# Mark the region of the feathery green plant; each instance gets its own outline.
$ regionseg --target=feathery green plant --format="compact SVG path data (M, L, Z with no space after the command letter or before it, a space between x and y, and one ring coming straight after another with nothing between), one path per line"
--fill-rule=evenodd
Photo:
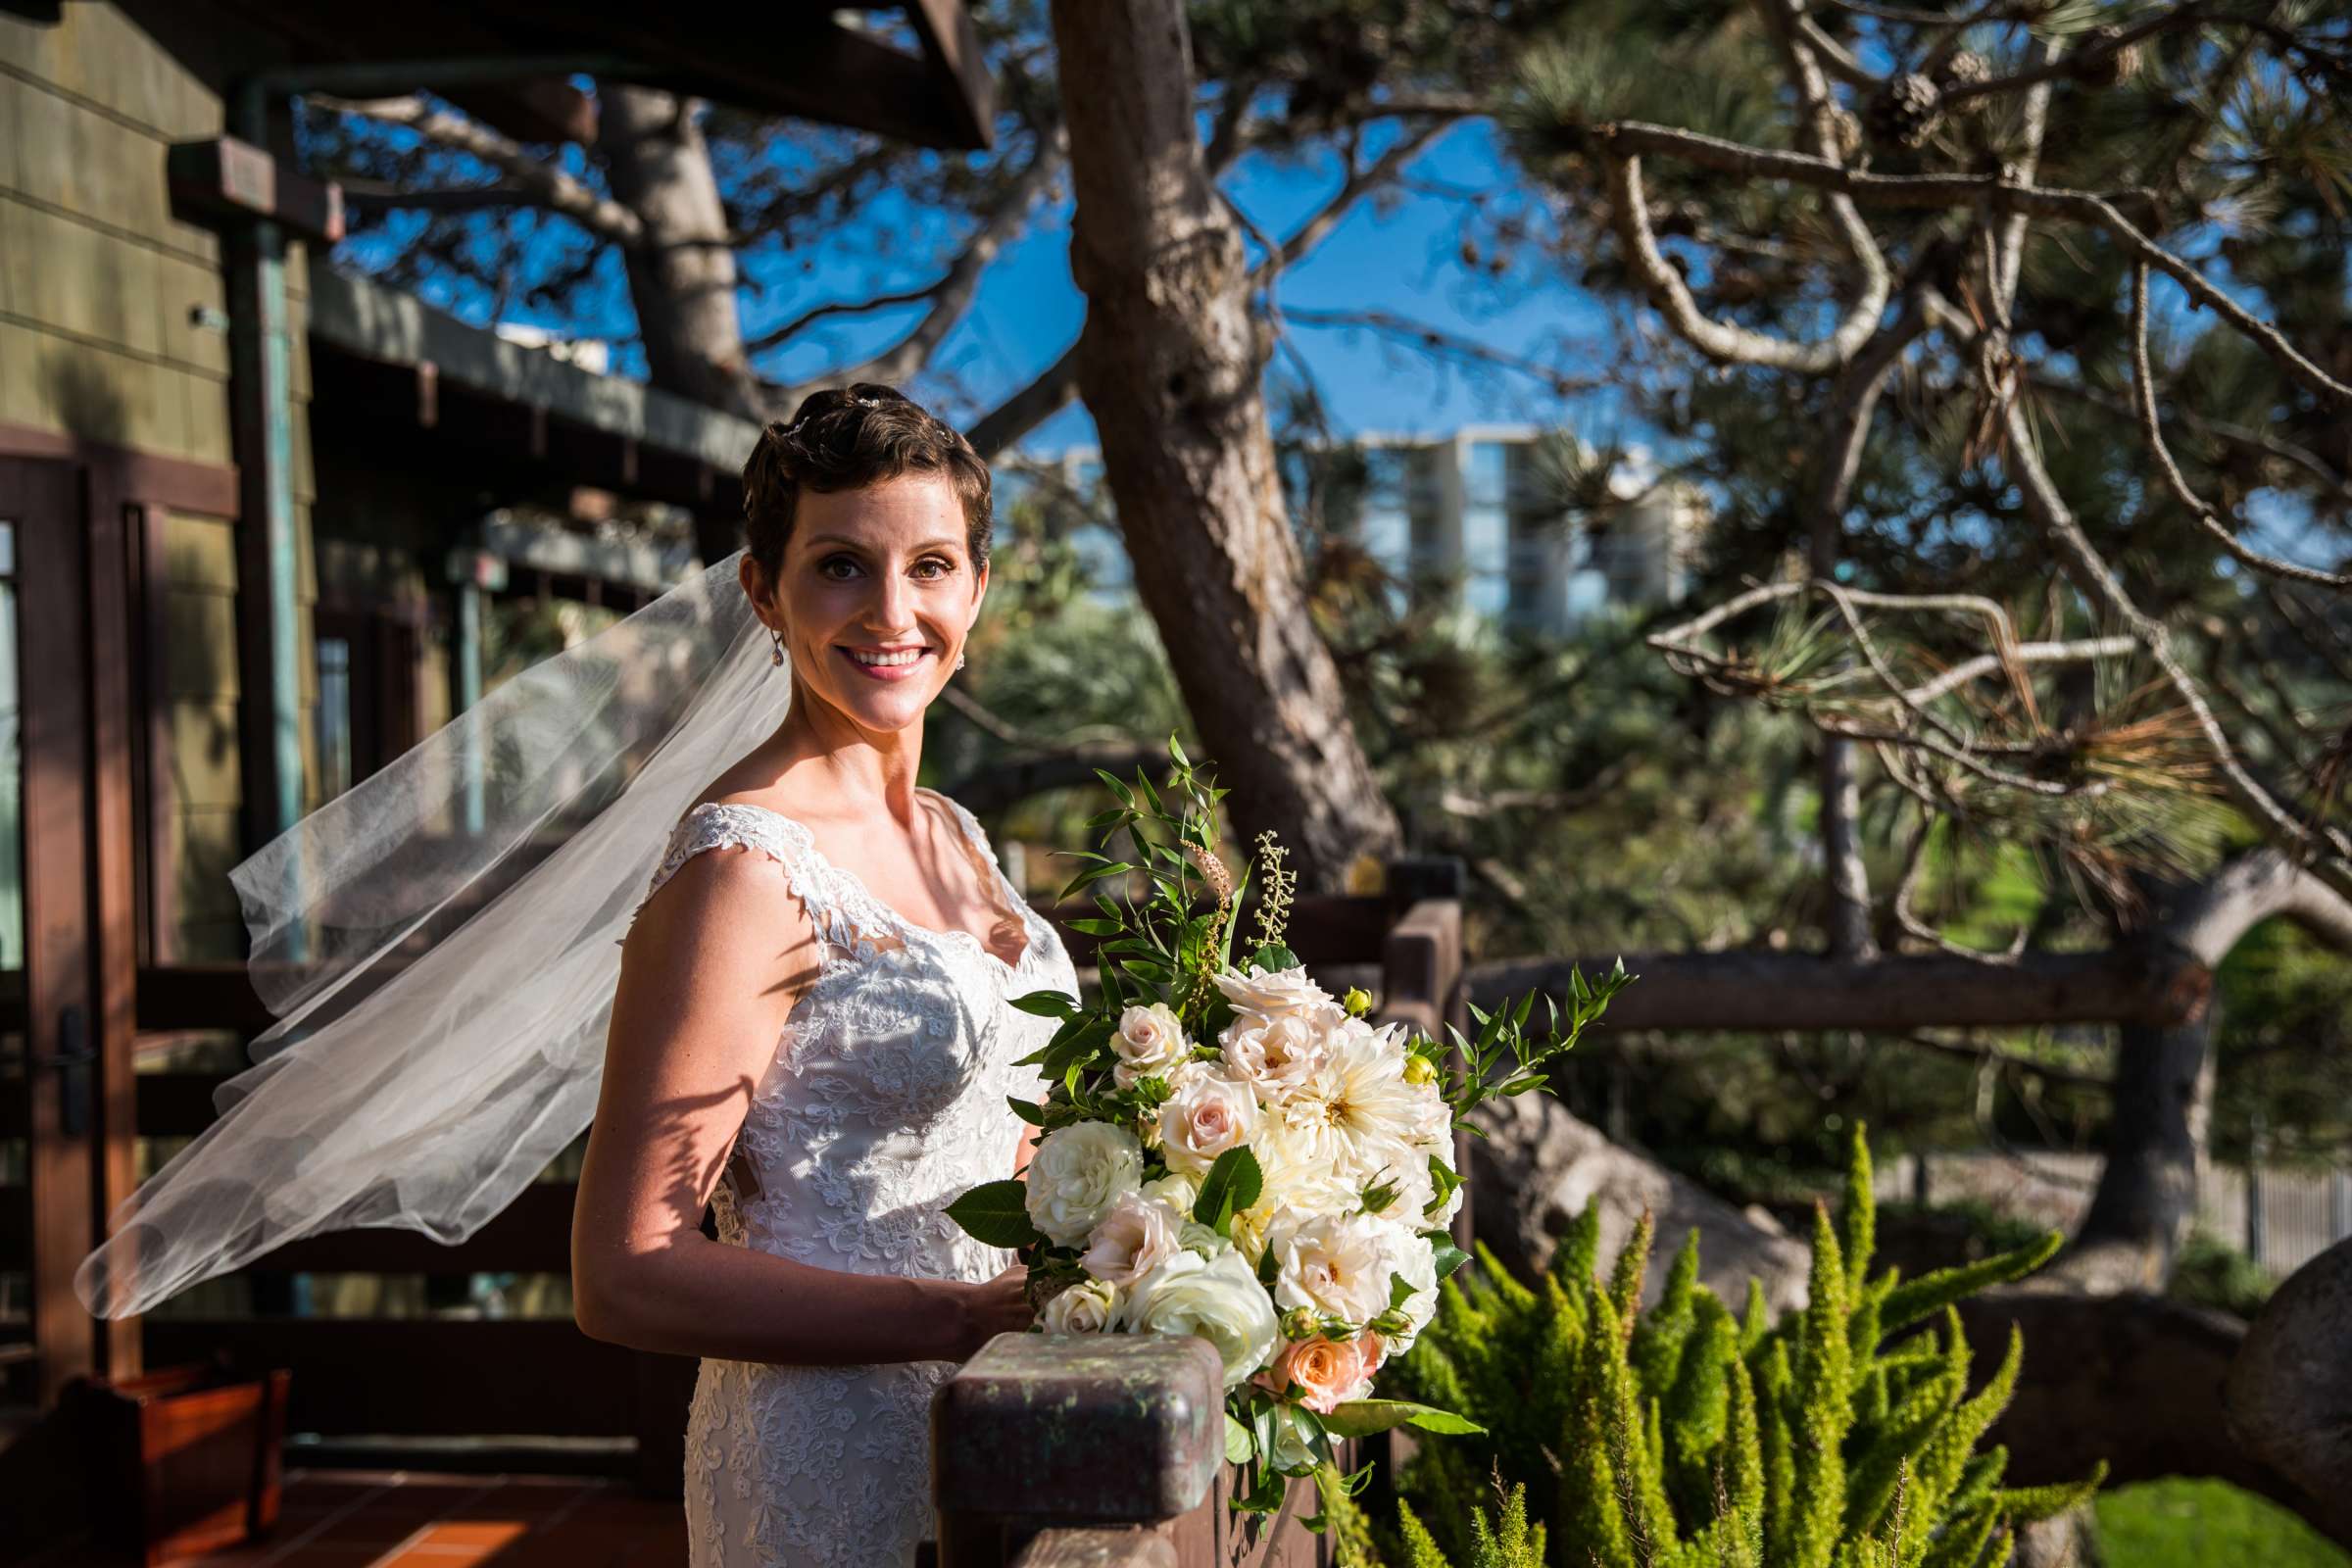
M1488 1428L1486 1437L1422 1448L1400 1477L1400 1560L1414 1568L1547 1561L1606 1568L1976 1568L1996 1537L2087 1499L2104 1475L2054 1488L2002 1488L2005 1449L1978 1446L2011 1396L2023 1352L2018 1335L1984 1387L1969 1393L1970 1355L1955 1303L1976 1291L2031 1273L2058 1249L2057 1234L1994 1258L1903 1281L1892 1268L1870 1277L1876 1212L1867 1144L1857 1128L1841 1206L1817 1208L1807 1306L1773 1323L1755 1283L1739 1317L1699 1282L1696 1233L1676 1253L1656 1306L1639 1309L1652 1239L1646 1216L1602 1281L1598 1276L1598 1209L1589 1207L1533 1285L1512 1278L1482 1249L1481 1267L1446 1284L1438 1316L1390 1375L1397 1395L1461 1412ZM1500 1528L1480 1512L1490 1471L1533 1493L1506 1498ZM1373 1561L1360 1546L1343 1560Z

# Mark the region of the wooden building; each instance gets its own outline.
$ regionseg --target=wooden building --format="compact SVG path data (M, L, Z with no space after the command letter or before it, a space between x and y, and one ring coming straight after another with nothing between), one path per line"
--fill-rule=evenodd
M968 22L954 0L907 0L895 25L865 32L806 0L712 18L709 36L644 7L408 1L392 7L127 0L0 0L0 1495L29 1498L59 1397L74 1380L204 1352L236 1336L219 1320L94 1322L73 1297L72 1274L141 1175L211 1116L210 1093L263 1020L241 974L242 929L224 872L263 840L430 730L503 672L658 593L733 515L750 424L463 324L410 297L330 269L340 202L294 162L287 105L306 89L369 95L435 89L526 141L593 138L596 100L569 84L578 73L645 82L951 147L984 145L993 111ZM341 1393L298 1376L296 1426L447 1431L449 1341L428 1321L317 1320L316 1364L368 1369ZM639 1374L553 1318L514 1323L466 1357L515 1387L573 1382L579 1432L627 1435ZM507 1246L462 1260L466 1270L560 1271L570 1189L554 1185ZM409 1236L369 1232L300 1262L302 1277L416 1268ZM286 1306L290 1263L254 1290Z

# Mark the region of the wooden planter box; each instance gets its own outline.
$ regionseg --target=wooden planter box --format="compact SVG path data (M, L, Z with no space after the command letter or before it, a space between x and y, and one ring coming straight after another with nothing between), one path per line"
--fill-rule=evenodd
M279 1508L288 1371L242 1377L211 1364L171 1368L122 1380L94 1380L89 1387L87 1408L93 1454L92 1496L103 1500L95 1521L98 1540L142 1560L149 1568L243 1542L274 1526Z

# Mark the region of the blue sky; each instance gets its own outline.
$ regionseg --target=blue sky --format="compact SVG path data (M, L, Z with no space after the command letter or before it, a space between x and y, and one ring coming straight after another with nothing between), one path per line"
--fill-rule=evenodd
M1464 208L1449 194L1403 191L1379 202L1367 196L1277 287L1276 300L1286 308L1386 312L1517 354L1549 361L1564 342L1572 370L1608 352L1608 323L1594 301L1544 265L1495 283L1460 264ZM1526 376L1440 368L1372 332L1300 325L1291 328L1289 343L1317 382L1338 431L1433 432L1483 421L1565 421L1603 439L1617 426L1610 399L1589 397L1573 410ZM991 264L974 305L910 392L938 398L968 416L1023 384L1055 358L1078 331L1085 305L1069 273L1067 202L1046 212ZM827 299L853 300L921 285L938 266L940 217L885 196L849 229L783 252L746 254L743 268L767 285L744 303L747 336ZM1227 184L1233 199L1260 229L1284 238L1338 189L1344 172L1336 157L1298 160L1246 159ZM793 354L761 360L762 372L784 379L813 378L893 341L919 314L910 308L829 319ZM1443 135L1405 168L1409 176L1453 190L1514 184L1491 125L1473 121ZM586 307L570 319L512 307L505 318L580 336L621 338L632 329L617 260L610 257ZM423 296L481 325L491 304L481 290L436 278L418 286ZM1023 443L1033 453L1092 440L1090 419L1073 406ZM383 264L407 223L391 233L346 244L343 259L369 270ZM642 354L622 346L613 364L621 373L643 374ZM547 220L521 214L513 232L527 236ZM1363 156L1376 157L1384 144L1371 139Z

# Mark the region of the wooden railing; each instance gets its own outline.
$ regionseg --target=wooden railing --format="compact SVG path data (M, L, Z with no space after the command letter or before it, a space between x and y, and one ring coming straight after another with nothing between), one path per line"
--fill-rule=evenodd
M690 1359L641 1354L589 1340L565 1319L194 1317L165 1315L143 1326L147 1362L163 1365L225 1354L242 1363L293 1369L289 1430L328 1436L446 1437L511 1434L635 1439L634 1475L649 1492L675 1494L681 1481L684 1416L695 1368ZM1396 865L1387 895L1302 899L1292 919L1290 941L1309 966L1360 970L1381 992L1382 1015L1427 1028L1461 1019L1460 907L1445 861ZM281 1247L244 1271L261 1283L295 1274L424 1275L566 1274L574 1184L538 1182L466 1243L448 1249L413 1232L379 1229L332 1233ZM138 978L138 1026L143 1032L216 1028L251 1037L270 1021L239 968L144 969ZM219 1074L163 1072L137 1078L138 1128L143 1137L188 1137L210 1125ZM1090 964L1096 940L1062 926L1064 939L1080 966ZM1087 906L1049 911L1060 920L1097 912Z
M990 1344L943 1387L933 1405L933 1478L939 1513L938 1568L1320 1568L1331 1562L1329 1542L1298 1522L1318 1506L1311 1481L1293 1481L1285 1506L1273 1514L1237 1513L1230 1505L1236 1470L1224 1462L1221 1365L1207 1342L1190 1338L1116 1335L1061 1338L1007 1333Z

